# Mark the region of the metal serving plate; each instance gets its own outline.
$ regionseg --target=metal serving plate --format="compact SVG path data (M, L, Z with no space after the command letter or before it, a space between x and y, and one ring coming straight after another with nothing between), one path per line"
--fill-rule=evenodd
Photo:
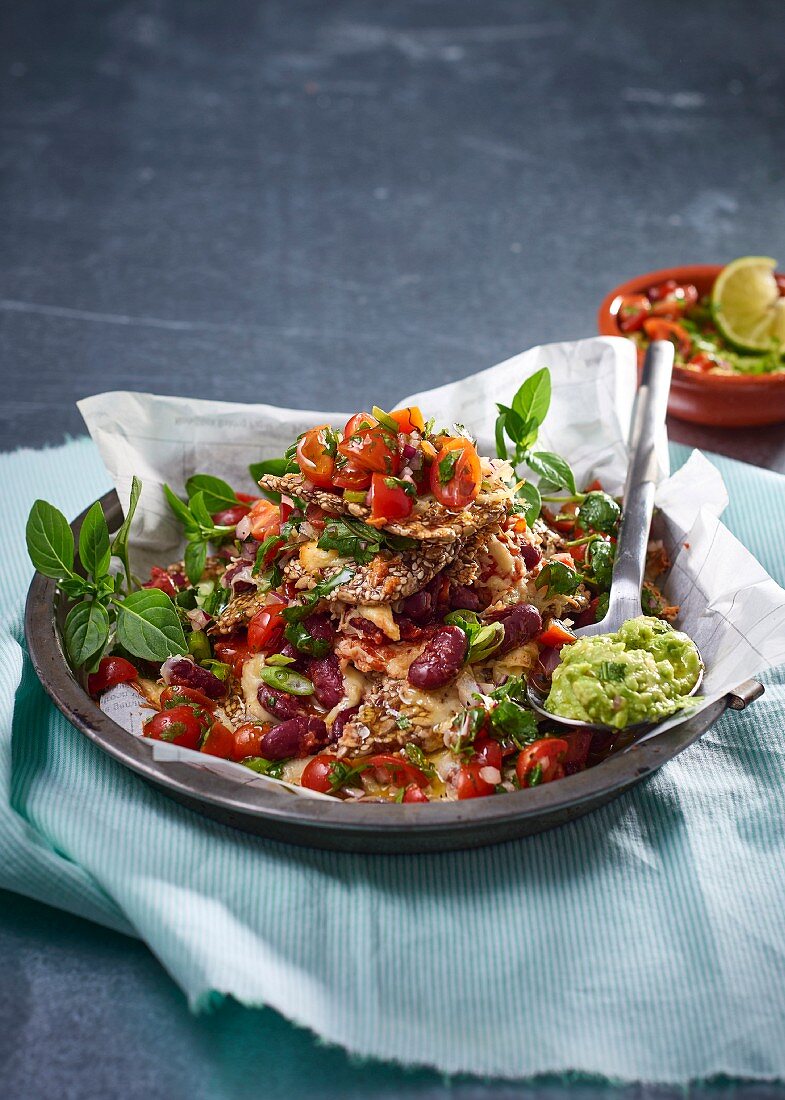
M381 853L428 852L476 847L536 833L564 824L598 808L648 776L699 738L728 708L741 709L764 692L758 681L747 681L733 693L662 734L629 747L587 770L548 785L491 798L424 804L359 804L301 797L284 789L238 784L231 779L180 763L154 761L151 743L131 734L107 716L88 696L68 666L60 638L67 608L56 596L56 583L37 574L29 589L24 626L31 659L41 683L61 712L101 749L173 799L202 814L238 829L288 843L345 851ZM122 510L114 490L100 499L111 532L122 523ZM72 525L76 539L87 509Z

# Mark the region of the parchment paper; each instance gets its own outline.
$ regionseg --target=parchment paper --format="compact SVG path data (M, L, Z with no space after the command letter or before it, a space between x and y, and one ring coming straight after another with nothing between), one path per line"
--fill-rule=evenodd
M298 433L313 425L327 422L341 426L352 412L328 413L150 395L119 391L92 396L78 405L117 489L122 505L126 507L133 473L142 479L143 489L131 535L132 556L138 571L179 558L184 542L160 490L164 481L180 494L189 476L200 471L223 477L238 491L253 491L247 464L282 454ZM707 665L702 694L705 705L768 667L785 662L785 593L719 519L729 500L719 471L697 450L673 477L668 477L667 439L663 430L659 451L662 476L657 495L657 526L674 563L664 587L669 602L682 605L677 625L695 640ZM464 423L477 437L481 453L495 454L493 435L497 401L508 405L523 380L545 365L551 370L553 395L549 414L540 434L537 448L559 452L572 464L579 485L598 477L609 492L621 493L627 465L627 438L636 382L635 351L629 340L604 337L536 347L461 381L400 399L396 407L415 404L441 424ZM270 782L241 767L154 741L154 754L239 774L246 781ZM357 406L370 407L375 400L370 381ZM131 729L127 703L117 713L119 722ZM112 692L103 699L111 713ZM679 721L678 714L661 728Z

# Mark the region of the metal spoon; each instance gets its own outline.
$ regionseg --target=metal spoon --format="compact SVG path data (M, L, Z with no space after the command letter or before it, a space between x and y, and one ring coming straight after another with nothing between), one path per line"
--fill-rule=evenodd
M576 636L592 636L614 632L625 622L642 614L641 596L658 470L656 447L657 434L665 419L674 358L674 348L670 341L652 341L647 350L640 384L634 403L629 441L630 458L623 498L623 509L612 576L608 610L602 621L575 630ZM541 715L559 723L576 729L620 731L615 727L561 717L547 710L544 705L547 694L530 681L527 685L527 696L532 709ZM628 730L653 724L646 722L624 728ZM690 694L699 690L702 673Z

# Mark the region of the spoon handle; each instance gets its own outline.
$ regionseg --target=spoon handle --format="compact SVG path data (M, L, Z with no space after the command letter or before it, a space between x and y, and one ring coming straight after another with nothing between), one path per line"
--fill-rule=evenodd
M629 442L629 464L624 493L623 514L619 533L616 558L613 570L609 610L605 620L607 630L615 630L625 621L641 614L641 587L643 581L658 469L656 450L657 435L665 419L674 358L674 349L670 341L653 341L647 350L640 384L634 403Z

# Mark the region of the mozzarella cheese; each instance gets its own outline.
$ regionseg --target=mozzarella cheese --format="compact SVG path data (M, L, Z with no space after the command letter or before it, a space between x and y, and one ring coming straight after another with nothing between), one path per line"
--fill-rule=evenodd
M359 615L373 623L389 638L394 641L400 641L400 629L394 620L391 606L387 604L380 605L359 605L357 611Z
M249 719L275 723L277 719L262 707L258 700L258 689L263 682L260 676L260 671L264 666L265 662L263 654L258 654L245 661L242 671L241 686L247 713Z
M318 548L316 541L309 541L301 545L299 552L299 562L305 572L314 574L318 573L336 561L339 556L337 550L326 550Z

